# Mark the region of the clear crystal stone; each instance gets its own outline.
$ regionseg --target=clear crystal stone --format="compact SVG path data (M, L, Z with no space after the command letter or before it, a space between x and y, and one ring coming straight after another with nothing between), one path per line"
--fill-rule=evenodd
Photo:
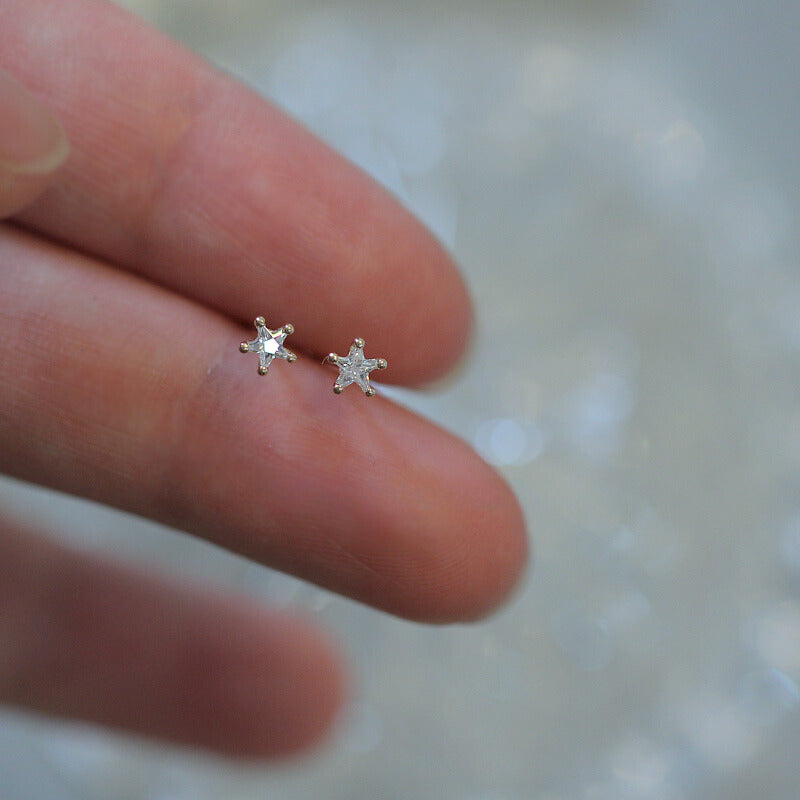
M278 339L273 335L275 332L270 331L266 328L260 328L258 334L257 338L248 343L250 349L256 352L270 354L274 356L278 352L281 347L282 341Z
M282 328L271 330L265 326L256 324L257 336L254 340L247 342L248 351L255 353L259 356L259 364L262 369L267 368L276 357L288 360L293 355L282 345L288 333Z
M355 382L364 392L370 392L369 373L378 368L378 359L364 359L363 348L353 344L350 349L348 356L339 357L336 362L339 369L339 375L335 384L343 388Z

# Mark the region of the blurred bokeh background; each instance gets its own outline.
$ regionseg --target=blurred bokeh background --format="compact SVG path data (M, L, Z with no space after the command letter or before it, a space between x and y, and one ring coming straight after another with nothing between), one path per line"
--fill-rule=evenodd
M3 798L201 800L372 798L383 800L791 800L800 794L800 475L800 5L793 0L727 3L704 0L575 0L392 2L388 0L123 0L128 7L257 87L396 193L457 254L478 304L479 332L471 360L454 380L425 394L390 392L468 439L513 482L526 511L537 551L536 567L511 605L493 620L474 627L426 628L390 618L140 520L7 481L0 483L0 500L84 543L239 588L275 604L305 611L336 632L354 665L357 695L329 749L291 767L248 768L75 726L5 712L0 715L0 782Z

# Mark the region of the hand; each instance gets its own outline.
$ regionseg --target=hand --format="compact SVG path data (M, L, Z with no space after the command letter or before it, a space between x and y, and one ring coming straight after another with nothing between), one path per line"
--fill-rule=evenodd
M486 614L504 599L522 569L527 548L520 511L507 485L459 440L384 399L331 392L335 371L319 363L328 351L344 352L357 335L390 364L381 379L415 385L446 372L464 350L471 316L467 293L451 261L431 236L382 189L252 92L114 6L95 0L5 0L0 12L0 133L0 208L5 216L27 208L0 228L0 471L157 520L381 609L419 621L471 620ZM324 732L341 701L343 680L337 656L323 634L308 624L217 592L79 554L8 519L0 519L0 701L244 756L276 756L307 746ZM261 313L273 327L292 322L298 363L277 362L265 379L237 348Z

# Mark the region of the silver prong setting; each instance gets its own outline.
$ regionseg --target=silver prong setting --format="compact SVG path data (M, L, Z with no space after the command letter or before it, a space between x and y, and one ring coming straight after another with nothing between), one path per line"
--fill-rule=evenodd
M288 324L283 325L283 330L286 335L290 335L294 333L294 326L290 323L286 323Z
M241 342L239 346L239 349L241 353L245 353L249 352L249 346L248 342Z
M254 320L254 324L257 328L260 327L266 327L266 321L264 317L263 316L259 316Z
M377 361L377 367L379 370L383 370L387 368L388 366L388 362L387 360L383 358L379 358Z
M353 344L358 348L364 349L365 345L365 341L364 339L359 337L354 340Z

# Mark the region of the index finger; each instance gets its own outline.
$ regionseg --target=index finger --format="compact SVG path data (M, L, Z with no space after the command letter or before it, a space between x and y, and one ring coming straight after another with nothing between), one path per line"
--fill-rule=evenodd
M275 327L290 321L296 326L295 344L320 355L346 346L356 337L363 337L391 363L386 380L410 384L434 378L451 366L465 348L471 316L467 292L449 256L430 234L382 188L256 94L120 9L99 0L53 3L48 0L9 0L0 7L0 64L39 92L61 117L74 151L53 189L21 217L26 225L140 274L246 323L262 312Z

